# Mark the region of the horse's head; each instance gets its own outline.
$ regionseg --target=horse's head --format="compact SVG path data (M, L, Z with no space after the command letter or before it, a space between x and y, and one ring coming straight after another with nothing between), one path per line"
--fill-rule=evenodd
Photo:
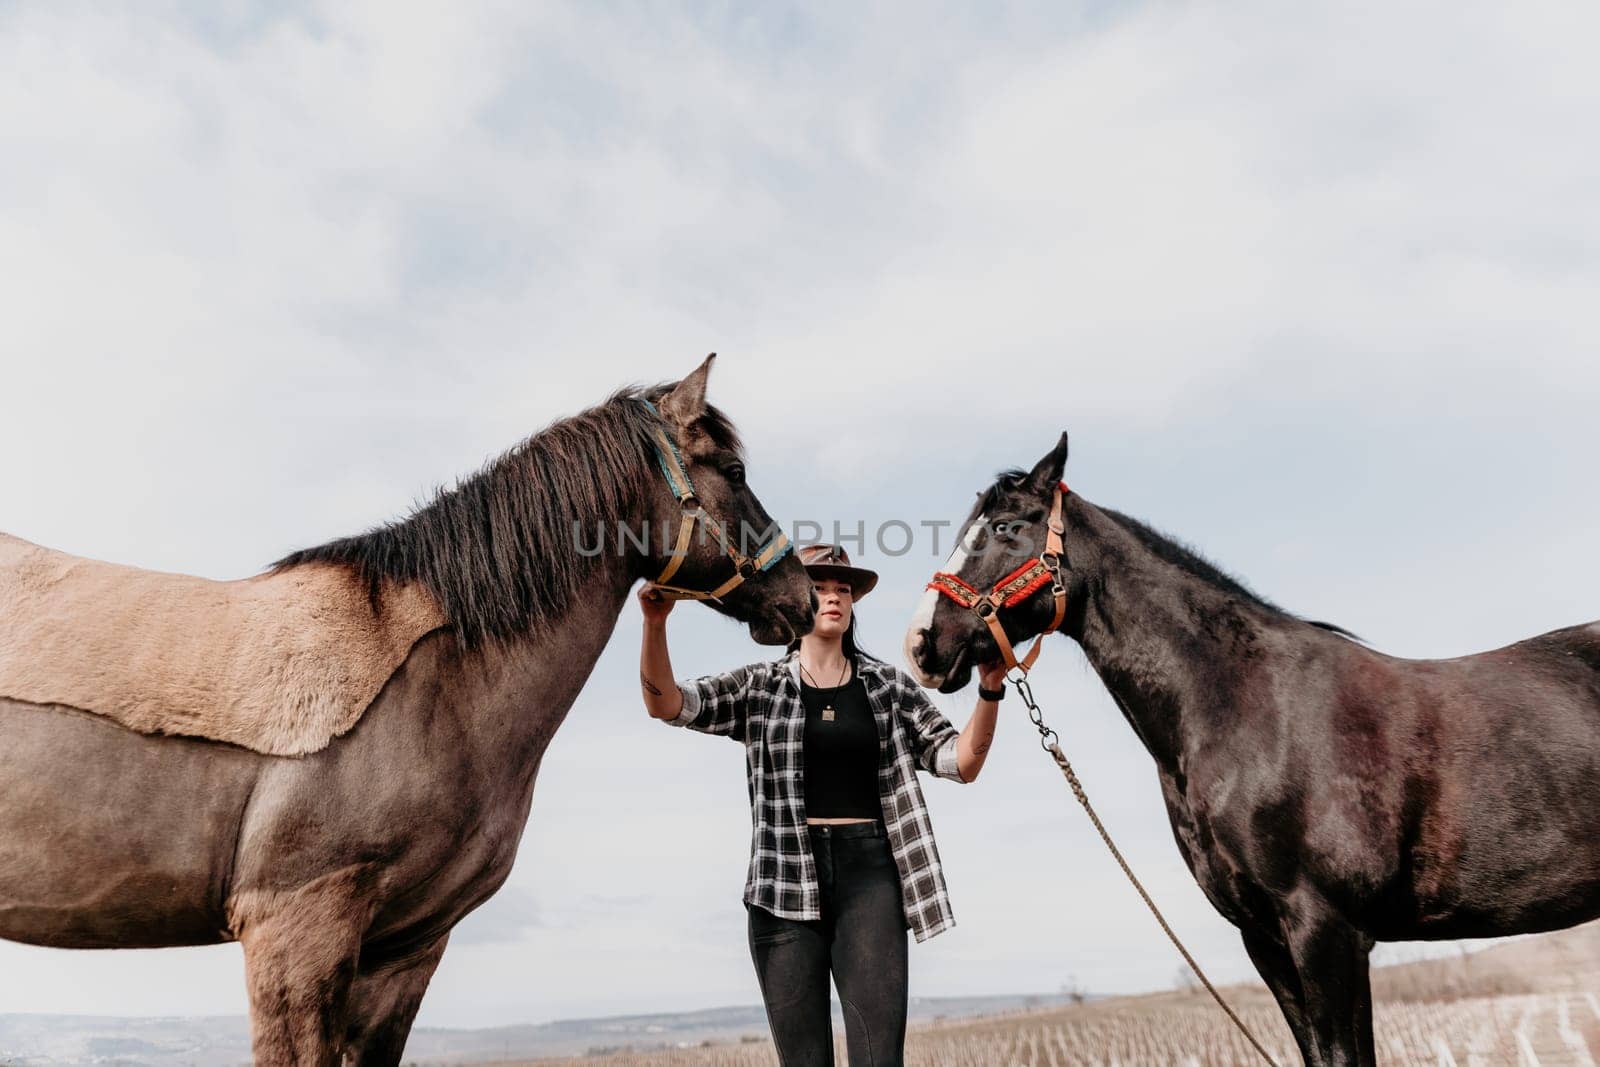
M714 354L683 380L659 392L654 402L666 437L656 448L661 474L647 553L647 575L670 597L702 599L715 610L748 625L753 639L760 644L783 645L811 630L816 602L811 580L794 555L779 524L765 510L746 480L745 463L737 434L723 412L706 402L706 385Z
M947 693L957 691L969 682L974 665L1002 659L1002 651L989 624L978 612L991 610L1010 643L1016 645L1056 624L1058 604L1073 601L1073 579L1064 554L1057 563L1048 557L1048 524L1068 453L1068 437L1064 431L1055 447L1028 472L1017 470L1004 473L979 498L962 527L955 549L941 574L958 580L947 585L954 595L944 595L930 582L903 641L906 659L921 683ZM1064 600L1052 595L1057 574L1066 582ZM979 603L978 611L957 601L957 597ZM1059 565L1058 573L1036 562Z

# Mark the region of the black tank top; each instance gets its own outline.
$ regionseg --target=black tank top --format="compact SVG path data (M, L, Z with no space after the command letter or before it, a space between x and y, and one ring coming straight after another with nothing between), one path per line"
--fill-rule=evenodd
M858 675L839 687L821 688L802 683L802 699L806 715L803 752L805 812L809 818L882 818L878 789L879 739L864 683Z

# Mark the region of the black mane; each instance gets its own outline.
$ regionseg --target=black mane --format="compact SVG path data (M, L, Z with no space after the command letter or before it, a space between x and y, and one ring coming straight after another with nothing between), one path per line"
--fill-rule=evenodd
M1203 557L1195 550L1177 539L1158 531L1141 521L1111 508L1101 508L1102 511L1135 537L1153 555L1220 590L1262 608L1281 614L1290 614L1282 608L1253 591L1241 581Z
M1218 589L1271 612L1298 620L1350 639L1360 641L1357 635L1335 624L1304 618L1286 610L1256 593L1238 579L1224 571L1181 542L1152 528L1143 522L1113 509L1101 508L1103 512L1134 536L1154 555Z
M994 483L978 495L978 500L970 511L963 525L964 530L977 516L988 514L1003 502L1008 494L1017 490L1028 477L1028 473L1020 469L1015 468L998 473Z
M1130 533L1152 554L1220 590L1263 609L1308 623L1319 628L1359 641L1358 636L1334 624L1304 618L1287 611L1259 594L1179 540L1159 532L1142 521L1110 508L1099 509ZM1019 488L1029 475L1018 468L1000 472L994 483L982 493L968 518L968 522L1000 504L1008 494ZM1071 541L1070 525L1066 536Z
M290 553L270 566L273 573L312 561L349 565L366 583L375 607L383 581L419 581L431 592L464 646L546 632L566 613L582 584L594 571L600 557L581 555L571 530L574 520L587 532L636 512L654 480L661 478L652 433L662 423L640 400L658 401L672 385L626 386L597 406L548 426L412 510L410 515L361 533ZM725 449L743 451L737 431L721 411L710 405L695 427Z

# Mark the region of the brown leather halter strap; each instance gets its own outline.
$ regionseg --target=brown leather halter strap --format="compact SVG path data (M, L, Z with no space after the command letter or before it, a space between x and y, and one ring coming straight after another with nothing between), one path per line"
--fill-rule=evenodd
M792 549L789 540L781 529L755 556L746 556L735 547L724 526L705 510L698 499L677 447L662 424L654 430L657 457L669 487L678 501L681 511L679 529L665 567L651 584L664 599L682 600L687 599L716 601L747 580L771 567ZM734 574L711 591L666 585L686 558L696 522L703 522L720 543L734 564ZM653 412L657 409L648 401L643 401Z
M1066 615L1066 589L1061 570L1064 530L1062 515L1064 497L1069 491L1064 483L1059 483L1053 496L1044 551L998 581L988 593L981 593L953 573L937 572L926 587L942 594L975 613L988 627L1000 649L1008 670L1017 669L1025 676L1037 660L1044 637L1059 628ZM1046 584L1050 584L1054 605L1054 615L1048 626L1041 631L1028 653L1019 661L999 619L999 609L1012 607L1024 602Z

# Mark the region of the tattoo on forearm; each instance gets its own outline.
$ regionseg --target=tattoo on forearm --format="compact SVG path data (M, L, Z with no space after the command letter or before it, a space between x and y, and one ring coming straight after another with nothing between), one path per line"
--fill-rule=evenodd
M661 695L662 691L655 686L641 671L640 676L641 684L646 691L652 695L657 696Z
M976 742L973 747L974 754L978 756L983 756L991 745L992 739L983 739Z

